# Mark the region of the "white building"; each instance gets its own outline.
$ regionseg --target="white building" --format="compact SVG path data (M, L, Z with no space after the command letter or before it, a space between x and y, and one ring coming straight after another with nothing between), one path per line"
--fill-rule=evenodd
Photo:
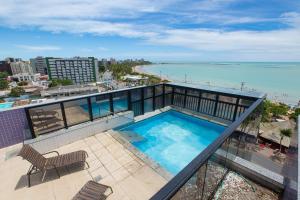
M20 74L15 74L12 76L13 78L18 80L19 82L24 81L39 81L40 79L40 75L39 73L35 74L23 73L18 73Z
M96 82L99 80L98 65L98 60L93 57L85 57L63 58L57 58L47 57L46 62L48 70L48 74L50 79L68 79L72 80L74 84L83 84L87 83Z
M11 69L13 75L17 74L21 74L25 73L29 74L33 74L34 72L29 62L25 61L18 61L16 62L12 62L10 63Z

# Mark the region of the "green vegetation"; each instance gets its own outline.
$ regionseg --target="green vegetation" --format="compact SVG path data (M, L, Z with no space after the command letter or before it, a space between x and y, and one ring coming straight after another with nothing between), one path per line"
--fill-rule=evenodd
M52 83L48 86L51 87L62 86L73 85L73 84L72 80L68 79L54 79L50 82Z
M121 77L126 75L129 74L136 75L140 75L143 77L147 77L148 79L143 82L145 83L141 82L144 84L148 83L149 84L156 84L161 82L161 80L159 77L152 75L141 73L133 72L133 68L136 66L140 65L144 65L151 64L151 62L147 61L133 61L129 60L127 61L123 61L118 63L112 64L108 66L108 70L112 72L113 76L118 80L121 80Z
M286 116L288 114L289 108L286 104L280 103L274 103L269 100L265 100L263 106L262 121L265 122L269 122L273 119L271 118L277 118L282 116Z
M8 88L8 80L7 82L8 73L6 72L0 72L0 90L4 90Z
M99 73L104 73L105 71L105 66L104 65L100 65L98 68Z
M292 114L290 116L291 119L297 120L297 119L300 114L300 108L296 108Z
M152 84L157 84L162 82L162 80L158 77L154 75L147 74L141 73L137 73L137 75L141 75L142 77L146 77L148 78L147 83L151 85Z
M289 139L292 135L292 130L290 129L281 129L280 132L280 153L281 151L282 145L282 141L284 137L289 137Z
M11 97L19 97L19 96L24 94L25 92L25 90L21 87L15 87L11 89L11 93L8 95Z
M28 82L24 81L20 81L22 82L18 82L17 85L20 86L27 86L28 84Z
M122 76L126 75L127 74L131 74L132 72L132 67L134 67L130 64L126 63L116 63L118 64L113 64L108 66L109 71L111 71L114 77L118 80L120 80Z

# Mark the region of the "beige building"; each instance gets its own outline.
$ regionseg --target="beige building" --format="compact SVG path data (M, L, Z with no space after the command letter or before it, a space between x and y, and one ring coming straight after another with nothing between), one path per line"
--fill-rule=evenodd
M27 61L19 61L15 62L11 62L10 64L12 72L13 75L26 73L28 74L32 74L34 73L32 68L29 62Z

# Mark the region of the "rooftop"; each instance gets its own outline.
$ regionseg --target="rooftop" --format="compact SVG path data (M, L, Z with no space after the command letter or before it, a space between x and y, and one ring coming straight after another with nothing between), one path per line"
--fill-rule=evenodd
M167 83L150 86L143 86L59 100L21 107L0 112L0 159L0 166L1 176L5 179L0 184L0 199L26 198L35 199L71 199L89 179L111 186L114 192L108 199L150 199L155 200L176 198L183 199L218 199L218 195L236 198L237 192L228 196L228 191L241 191L243 196L237 196L242 199L245 195L253 200L266 193L265 199L275 199L289 187L290 196L294 197L296 177L283 172L295 170L297 145L290 148L283 146L282 151L278 151L278 141L269 145L259 135L260 119L264 97L263 93L239 92L233 92L216 89L207 88L197 85ZM170 109L174 109L180 112L220 124L226 124L225 130L175 176L169 176L159 164L148 159L145 153L133 147L129 140L118 139L115 128L142 120L166 111ZM56 150L61 154L84 149L89 155L87 160L91 168L82 168L82 166L72 166L61 169L63 176L59 179L54 172L49 172L42 183L40 174L33 175L32 186L28 188L26 173L31 164L16 156L22 146L23 142L28 144L41 153ZM239 183L244 190L240 190Z
M164 186L167 181L154 170L125 148L107 132L102 132L56 149L60 153L66 153L78 150L85 150L89 156L87 160L91 168L82 170L76 166L61 170L63 174L61 178L57 178L55 173L50 173L46 176L46 180L42 183L40 173L32 178L32 186L27 188L27 178L25 174L29 167L29 163L21 158L14 155L21 149L21 144L16 145L9 147L0 150L0 168L2 180L7 180L0 183L1 192L0 193L0 199L35 199L39 200L44 199L71 199L88 180L96 180L103 184L110 185L114 192L108 199L140 199L148 199L156 193L160 188Z

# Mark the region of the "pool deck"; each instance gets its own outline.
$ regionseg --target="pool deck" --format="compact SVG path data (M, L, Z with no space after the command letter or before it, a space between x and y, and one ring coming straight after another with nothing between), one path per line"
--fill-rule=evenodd
M30 165L27 161L15 156L23 144L14 145L6 148L0 149L0 170L1 174L0 191L0 199L36 199L40 200L45 199L71 199L88 180L94 180L104 184L112 186L114 193L107 200L116 199L128 200L131 199L148 199L167 183L167 180L159 174L147 164L127 149L110 135L110 131L99 133L95 135L64 146L56 150L60 153L66 153L78 150L84 150L88 152L89 156L87 160L90 166L90 169L80 169L75 166L65 169L60 169L61 178L57 178L55 173L49 172L44 182L41 184L41 174L32 175L32 186L28 189L26 173Z

